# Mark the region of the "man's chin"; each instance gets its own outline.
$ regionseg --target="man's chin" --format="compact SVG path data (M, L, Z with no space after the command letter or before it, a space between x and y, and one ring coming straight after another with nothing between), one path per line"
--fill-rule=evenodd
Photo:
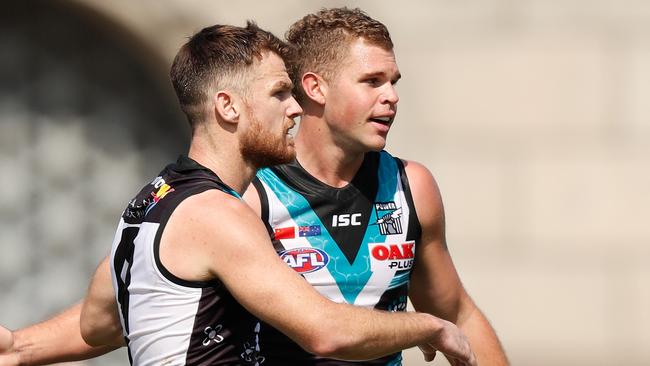
M285 153L278 157L277 161L274 165L286 164L291 162L295 160L296 158L296 152L295 148L292 143L292 145L287 146Z
M385 149L386 145L386 141L387 140L383 139L380 141L373 141L373 142L366 145L366 149L370 152L380 152Z
M282 152L276 151L264 153L262 152L256 153L249 157L249 161L258 169L269 167L277 165L286 164L292 162L296 157L296 152L294 146L287 146Z

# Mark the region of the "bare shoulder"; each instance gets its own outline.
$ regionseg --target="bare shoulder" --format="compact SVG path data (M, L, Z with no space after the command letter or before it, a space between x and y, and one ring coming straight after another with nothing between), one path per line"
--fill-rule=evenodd
M203 236L212 240L225 239L258 233L266 235L266 231L260 219L255 213L243 200L218 190L209 190L185 199L173 213L169 223L175 228L192 232L197 236Z
M217 268L223 267L224 261L231 260L234 253L240 253L254 250L264 244L271 246L266 230L260 219L244 201L216 189L206 191L192 196L181 202L171 215L162 235L160 250L161 259L164 265L175 275L186 280L203 281L212 279L219 275Z
M219 224L220 218L225 218L240 217L238 221L255 218L254 213L243 200L217 189L211 189L189 197L179 204L173 215L178 215L181 221L188 220L201 223Z
M442 215L443 207L441 195L438 185L433 175L428 168L422 164L415 161L406 160L402 160L404 165L418 215L421 221L426 219L426 217Z

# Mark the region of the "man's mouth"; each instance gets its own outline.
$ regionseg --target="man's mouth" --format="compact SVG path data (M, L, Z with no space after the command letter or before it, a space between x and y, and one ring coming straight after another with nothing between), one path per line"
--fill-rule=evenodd
M286 129L286 135L293 135L294 131L293 131L297 123L293 122Z
M387 116L385 117L378 117L370 118L369 120L373 122L379 123L385 125L389 125L392 123L393 117L389 117Z

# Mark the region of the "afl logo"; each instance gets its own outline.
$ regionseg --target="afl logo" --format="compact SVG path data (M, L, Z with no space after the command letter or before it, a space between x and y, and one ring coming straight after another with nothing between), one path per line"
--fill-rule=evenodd
M305 248L296 248L283 251L279 253L281 259L297 272L300 273L308 273L316 271L326 266L329 261L329 256L322 250L315 248L303 247Z

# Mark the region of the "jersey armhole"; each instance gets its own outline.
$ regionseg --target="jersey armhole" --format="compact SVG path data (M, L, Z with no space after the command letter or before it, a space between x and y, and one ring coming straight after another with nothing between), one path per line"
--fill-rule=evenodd
M156 268L166 279L178 285L194 288L201 288L221 286L221 282L217 280L203 281L191 281L180 278L171 273L163 264L160 258L160 244L161 238L167 223L172 214L180 203L191 196L204 192L211 189L223 190L219 187L207 186L201 186L196 188L187 190L178 196L174 198L173 209L167 210L160 218L160 223L154 239L153 252Z
M409 219L409 231L412 229L418 241L420 240L422 232L419 220L414 202L405 168L404 163L400 158L394 157L398 167L399 172L402 185L404 189L404 194L406 198L408 204L410 208Z
M270 217L269 216L270 212L269 207L269 200L264 185L258 177L255 177L252 183L256 189L260 202L260 217L268 233L271 238L273 237L273 230L269 222Z

